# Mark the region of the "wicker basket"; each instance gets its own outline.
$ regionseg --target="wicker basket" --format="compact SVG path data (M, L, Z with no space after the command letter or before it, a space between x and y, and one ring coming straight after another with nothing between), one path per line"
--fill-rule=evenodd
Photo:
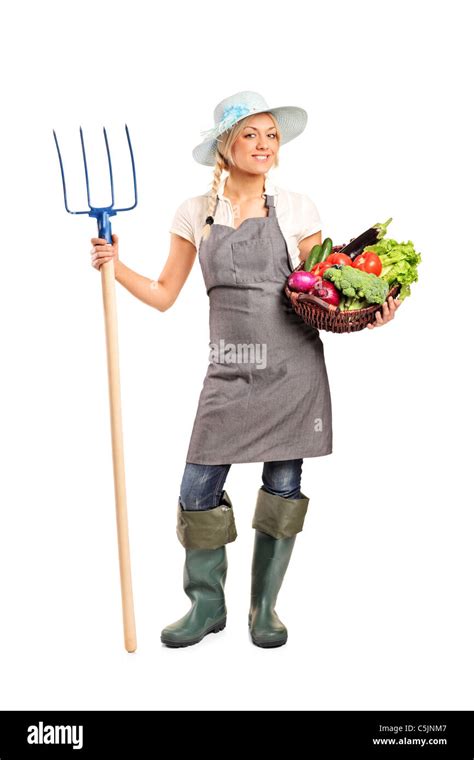
M285 293L290 300L293 308L303 321L315 329L329 331L338 333L358 331L364 329L369 323L373 322L377 311L382 311L383 304L375 304L362 309L347 311L340 311L338 307L327 303L316 296L291 290L286 282L285 287ZM400 290L400 285L396 284L388 292L387 299L391 296L396 297ZM304 268L303 260L294 271L298 271Z

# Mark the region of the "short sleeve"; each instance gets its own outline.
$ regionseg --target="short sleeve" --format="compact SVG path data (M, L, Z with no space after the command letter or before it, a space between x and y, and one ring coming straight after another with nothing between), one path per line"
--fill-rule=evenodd
M178 207L174 215L169 232L178 234L195 245L195 239L189 205L189 199L187 199Z
M322 222L317 207L309 196L302 194L301 199L301 205L299 223L299 230L297 240L298 244L305 238L322 230Z

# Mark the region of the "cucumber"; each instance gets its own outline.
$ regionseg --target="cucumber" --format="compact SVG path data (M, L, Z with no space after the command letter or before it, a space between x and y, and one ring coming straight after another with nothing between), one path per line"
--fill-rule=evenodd
M311 250L308 256L305 261L304 270L309 272L319 260L319 257L321 253L321 245L315 245Z
M322 245L322 249L321 254L319 261L324 262L331 252L332 250L333 244L331 239L330 238L326 238L323 243Z

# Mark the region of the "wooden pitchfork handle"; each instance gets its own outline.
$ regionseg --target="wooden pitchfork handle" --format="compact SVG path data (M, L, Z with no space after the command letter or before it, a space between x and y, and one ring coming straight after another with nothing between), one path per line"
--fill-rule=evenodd
M125 482L124 452L122 427L118 335L114 259L106 262L100 267L104 310L110 411L116 514L123 621L125 649L129 652L134 652L137 646L132 584Z

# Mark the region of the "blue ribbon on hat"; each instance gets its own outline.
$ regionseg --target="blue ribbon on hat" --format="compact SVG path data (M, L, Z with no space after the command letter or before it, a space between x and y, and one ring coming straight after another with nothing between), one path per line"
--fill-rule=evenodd
M202 131L200 135L208 139L213 139L217 137L222 133L234 125L240 118L249 114L251 109L244 104L234 104L224 109L223 115L220 121L216 126L209 130Z

